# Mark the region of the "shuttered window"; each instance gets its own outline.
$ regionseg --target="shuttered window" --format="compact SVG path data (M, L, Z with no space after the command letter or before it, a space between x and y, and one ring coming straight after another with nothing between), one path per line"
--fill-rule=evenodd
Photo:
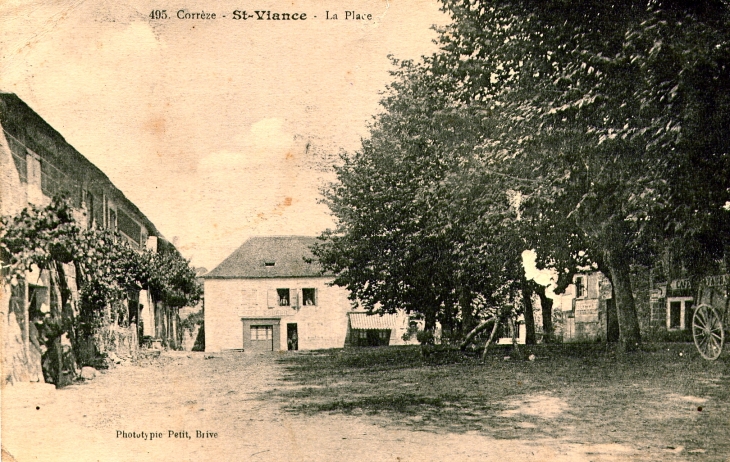
M267 292L267 304L268 308L272 309L276 307L292 307L298 310L300 302L300 290L295 288L279 288L275 289L269 289Z
M277 296L277 302L278 306L290 306L291 302L290 293L290 289L286 288L276 288Z
M317 293L316 289L312 288L302 288L302 306L317 306Z
M257 296L257 292L254 288L253 290L242 290L242 303L244 307L251 307L257 304L256 298Z
M576 298L585 298L586 296L586 288L585 277L583 276L577 276L575 279L576 294Z

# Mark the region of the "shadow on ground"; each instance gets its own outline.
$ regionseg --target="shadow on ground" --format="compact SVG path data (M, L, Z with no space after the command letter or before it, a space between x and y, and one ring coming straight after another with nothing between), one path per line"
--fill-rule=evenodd
M517 360L509 347L495 347L484 361L474 355L443 348L424 358L419 347L397 347L317 351L285 356L279 360L284 367L287 386L268 393L269 397L278 400L287 411L300 414L337 413L358 416L383 426L394 426L439 433L477 432L504 439L558 438L569 442L599 444L627 444L635 448L716 457L730 454L730 358L725 354L716 362L703 361L690 344L650 344L633 354L619 354L613 345L600 344L582 345L523 346L522 358L534 354L535 361Z

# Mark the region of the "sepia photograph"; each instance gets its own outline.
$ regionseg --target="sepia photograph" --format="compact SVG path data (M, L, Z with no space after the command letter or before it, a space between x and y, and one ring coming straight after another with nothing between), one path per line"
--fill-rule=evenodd
M0 0L0 440L2 461L437 461L730 461L730 254L730 2L723 0L543 0L213 0Z

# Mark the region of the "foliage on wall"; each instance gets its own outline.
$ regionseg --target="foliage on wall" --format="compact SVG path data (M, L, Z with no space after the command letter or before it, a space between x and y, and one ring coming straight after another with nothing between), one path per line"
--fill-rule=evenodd
M196 282L194 270L184 258L172 248L156 253L132 248L121 234L107 229L83 229L74 218L72 206L66 198L56 197L45 208L31 205L14 216L2 216L0 234L0 252L3 258L3 281L16 286L25 276L26 272L36 269L46 271L58 289L61 303L51 303L52 310L43 318L35 320L44 344L61 358L59 340L65 333L77 351L79 338L90 338L94 331L106 323L123 323L127 318L128 306L125 302L129 295L142 289L148 289L156 302L162 302L171 307L194 305L200 300L203 292ZM67 286L67 265L73 265L80 304L74 310L71 298L72 289ZM57 381L62 367L59 363L55 372Z

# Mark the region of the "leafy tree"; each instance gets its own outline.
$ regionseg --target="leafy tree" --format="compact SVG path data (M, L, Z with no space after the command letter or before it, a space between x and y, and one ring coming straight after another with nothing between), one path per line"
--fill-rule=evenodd
M522 195L522 218L539 230L551 230L546 234L531 232L546 261L558 264L561 276L574 255L583 250L611 279L616 294L622 345L629 350L641 340L629 275L632 263L648 264L666 243L691 243L696 255L723 255L726 243L727 216L722 207L728 201L728 71L728 8L723 2L607 2L554 0L550 2L445 0L445 6L455 21L440 33L441 50L423 62L421 73L441 75L442 88L454 101L490 119L496 128L484 134L474 156L490 178L501 179L502 188L518 190Z
M430 74L424 74L410 62L403 62L394 74L395 80L381 104L385 110L372 125L370 139L364 140L360 151L343 155L343 164L335 169L338 180L324 192L325 201L339 222L337 228L323 234L323 242L313 249L323 267L336 274L335 284L349 288L352 299L377 312L391 312L401 309L424 316L426 331L432 331L437 320L448 333L462 333L473 328L488 308L496 306L520 306L521 281L524 277L520 257L524 245L514 231L515 208L510 194L470 169L470 152L489 128L490 120L452 105L447 94L433 91L439 87ZM477 189L464 187L464 175L471 175Z
M594 0L553 0L539 3L510 0L443 0L454 22L440 31L440 50L419 63L404 62L394 73L395 79L382 103L383 107L360 151L346 157L337 172L339 181L326 192L326 201L338 219L338 228L324 235L325 243L314 252L352 294L370 309L391 310L400 307L426 314L426 319L468 319L475 294L508 306L520 287L516 256L525 248L537 249L541 264L559 269L558 291L569 284L575 271L584 264L602 270L612 281L617 302L621 344L630 351L641 341L630 277L632 264L649 264L670 245L680 249L679 259L701 272L726 253L730 224L727 208L730 199L729 122L730 51L728 6L723 2L598 2Z
M147 278L146 282L152 293L154 299L164 302L167 306L174 307L194 306L202 299L202 288L196 280L195 269L191 266L189 261L185 259L173 248L168 248L155 253L145 253L139 257L145 265Z
M46 348L41 361L49 366L44 368L44 375L54 383L62 385L64 365L68 367L68 362L64 362L64 354L60 338L65 334L74 332L72 322L68 315L71 290L67 286L63 263L72 263L76 248L76 238L80 231L72 215L72 210L66 201L55 200L48 207L42 208L32 206L23 210L15 218L3 217L0 229L0 249L7 262L3 262L5 282L16 286L26 273L35 266L42 271L47 271L55 287L59 288L61 303L50 303L51 311L44 321L38 323L39 340Z

